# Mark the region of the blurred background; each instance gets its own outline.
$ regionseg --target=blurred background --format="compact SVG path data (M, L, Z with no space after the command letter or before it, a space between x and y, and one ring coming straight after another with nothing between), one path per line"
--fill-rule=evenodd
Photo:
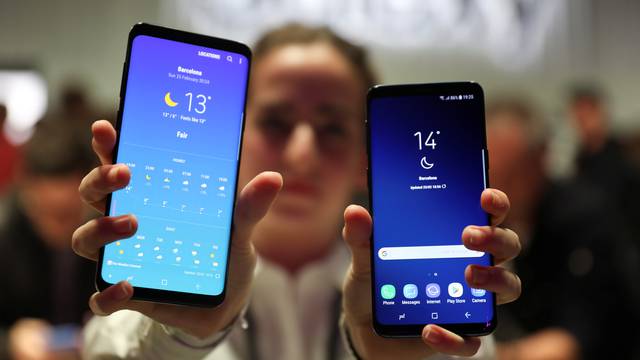
M624 358L640 358L638 330L616 332L616 326L639 320L637 275L639 235L640 103L637 98L640 81L640 0L238 0L232 1L116 0L0 1L0 194L9 199L16 193L44 200L36 206L50 213L22 209L31 222L68 211L69 205L81 209L65 216L65 226L52 235L46 221L36 227L56 260L70 257L62 254L73 229L94 213L68 201L70 194L54 199L67 184L74 192L83 174L94 165L92 160L69 155L80 152L90 153L90 123L99 118L114 120L129 29L140 21L253 43L264 31L291 21L312 25L326 25L349 40L365 46L382 83L476 81L484 87L488 105L488 130L493 185L506 191L514 205L506 225L518 231L525 248L515 267L526 286L518 306L504 307L499 335L502 359L515 358L516 347L542 350L565 348L572 355L572 338L581 344L583 355L589 355L591 340L595 349L591 356L608 352L594 327L611 327L609 343L624 349ZM72 347L77 329L67 327L57 332L60 348ZM0 360L2 356L2 337L20 315L14 314L0 323ZM55 169L38 163L38 156L61 160ZM21 232L14 227L4 233L0 225L0 238ZM39 184L44 175L64 182ZM65 260L55 266L68 272L70 260ZM549 293L556 302L548 307L538 305L549 302ZM22 328L45 326L31 321ZM91 289L77 295L84 300ZM0 301L13 301L2 293Z
M349 39L367 46L383 83L473 80L482 83L489 97L497 92L518 90L535 101L553 126L552 172L560 176L569 171L574 141L565 121L567 93L570 84L585 81L598 84L608 95L613 130L630 138L640 124L640 104L635 97L640 74L635 68L640 62L640 25L637 21L640 3L632 0L465 0L443 1L393 0L306 0L170 1L92 1L70 0L52 2L26 1L2 1L0 16L0 102L9 103L9 129L19 133L46 110L57 110L67 87L76 85L100 112L113 112L116 104L128 31L133 23L143 21L236 39L250 44L264 30L290 20L316 24L327 24ZM25 135L15 133L11 137L23 142ZM20 82L10 80L19 74L25 79Z

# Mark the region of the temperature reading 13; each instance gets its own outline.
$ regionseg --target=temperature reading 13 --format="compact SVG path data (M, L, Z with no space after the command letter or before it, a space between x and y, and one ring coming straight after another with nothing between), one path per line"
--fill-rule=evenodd
M428 135L424 143L425 148L426 147L431 147L432 150L435 150L436 144L435 140L433 137L434 132L432 130ZM423 150L422 133L423 132L419 131L415 133L414 132L413 136L417 136L418 140L419 150ZM436 134L439 135L441 131L436 131Z
M199 114L203 114L206 110L206 101L211 99L210 95L209 97L208 97L202 94L198 94L197 96L196 94L196 105L194 108L195 112ZM192 106L193 94L190 92L185 94L189 99L188 107L188 111L192 111Z

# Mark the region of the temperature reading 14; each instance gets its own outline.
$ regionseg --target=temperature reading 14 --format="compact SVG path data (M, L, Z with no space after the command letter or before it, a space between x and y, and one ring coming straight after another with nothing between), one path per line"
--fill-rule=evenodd
M422 137L422 133L421 131L418 131L412 135L416 136L418 140L418 146L419 150L423 150L423 145L424 143L424 147L431 147L432 150L435 150L436 144L435 138L433 137L434 133L434 131L429 132L429 133L426 139L423 144ZM436 135L440 135L440 131L435 131Z

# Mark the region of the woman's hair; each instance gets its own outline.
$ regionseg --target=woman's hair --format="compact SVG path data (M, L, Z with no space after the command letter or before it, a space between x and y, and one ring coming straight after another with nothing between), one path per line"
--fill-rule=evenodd
M372 86L376 84L376 77L369 62L366 50L362 47L354 44L350 42L338 35L326 26L314 27L297 23L290 23L271 30L267 32L258 40L253 49L255 58L259 59L263 57L271 51L277 48L289 45L323 43L333 46L352 65L362 82L365 91Z

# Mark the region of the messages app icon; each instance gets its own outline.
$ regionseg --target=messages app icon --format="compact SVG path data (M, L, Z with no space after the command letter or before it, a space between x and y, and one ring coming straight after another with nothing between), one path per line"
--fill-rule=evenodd
M409 299L413 299L417 297L418 295L418 289L416 285L414 284L405 284L403 288L403 294L405 298Z

